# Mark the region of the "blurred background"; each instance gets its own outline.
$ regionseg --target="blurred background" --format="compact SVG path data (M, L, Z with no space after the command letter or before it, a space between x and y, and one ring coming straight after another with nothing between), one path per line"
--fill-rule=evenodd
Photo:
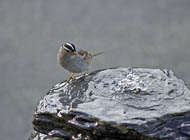
M159 0L155 1L151 0L95 0L93 1L85 0L8 0L0 0L0 112L0 140L20 140L28 138L32 129L32 117L38 102L53 85L66 79L70 73L60 67L57 63L57 51L62 42L72 42L76 44L77 48L85 49L91 52L105 51L105 55L95 58L91 67L91 71L105 68L116 67L135 67L158 68L172 69L178 77L184 80L189 88L190 86L190 0Z

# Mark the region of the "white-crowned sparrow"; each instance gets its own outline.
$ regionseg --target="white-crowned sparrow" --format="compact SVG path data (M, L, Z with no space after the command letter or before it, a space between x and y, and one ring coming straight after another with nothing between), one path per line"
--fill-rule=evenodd
M70 79L72 79L73 78L75 73L79 73L86 72L87 74L88 70L88 67L91 61L92 57L102 54L104 53L102 52L93 54L86 52L88 51L81 50L77 51L74 44L70 43L64 43L66 44L62 44L58 52L58 56L57 54L58 59L58 63L64 68L72 73L69 78Z

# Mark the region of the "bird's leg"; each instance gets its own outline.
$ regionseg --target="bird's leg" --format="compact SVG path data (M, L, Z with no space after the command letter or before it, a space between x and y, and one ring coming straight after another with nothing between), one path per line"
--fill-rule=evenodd
M84 74L84 75L88 75L88 70L87 68Z
M73 71L69 77L69 80L74 79L74 77L75 73Z

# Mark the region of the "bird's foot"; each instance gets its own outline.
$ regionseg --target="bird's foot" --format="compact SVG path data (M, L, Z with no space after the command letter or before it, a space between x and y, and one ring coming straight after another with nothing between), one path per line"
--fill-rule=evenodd
M88 70L86 70L84 74L84 76L87 76L88 74Z
M75 73L73 71L69 77L68 81L75 79L74 78Z

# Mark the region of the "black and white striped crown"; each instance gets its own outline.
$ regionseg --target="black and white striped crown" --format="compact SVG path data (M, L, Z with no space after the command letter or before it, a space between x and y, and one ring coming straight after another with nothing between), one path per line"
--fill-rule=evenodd
M69 52L75 52L76 50L75 45L71 43L65 43L63 46L64 49Z

